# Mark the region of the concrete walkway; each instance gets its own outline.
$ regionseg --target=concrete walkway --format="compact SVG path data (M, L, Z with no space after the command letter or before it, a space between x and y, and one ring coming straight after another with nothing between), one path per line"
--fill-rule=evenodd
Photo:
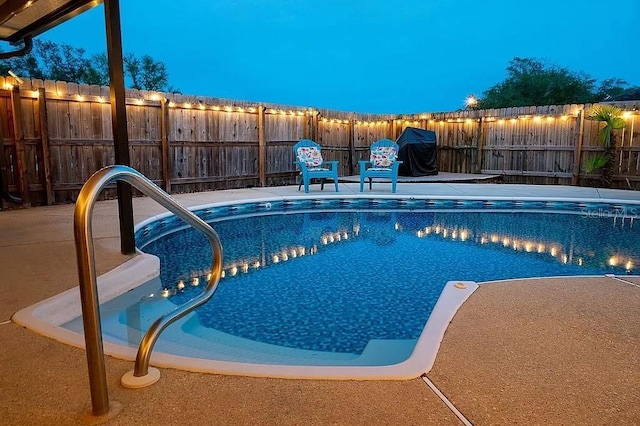
M640 424L640 287L639 277L624 278L635 285L609 277L528 280L483 284L459 310L448 330L429 378L473 424L594 424ZM106 423L116 425L218 424L223 425L289 425L306 424L372 425L433 425L462 424L421 379L402 381L308 381L207 375L164 369L159 383L143 390L131 390L120 387L120 376L133 367L131 362L107 358L107 369L110 397L117 414ZM37 335L9 321L13 312L78 284L72 228L73 206L65 205L0 212L0 341L0 418L3 425L51 424L55 425L92 424L85 352ZM398 193L403 195L569 197L640 200L640 192L571 187L479 184L398 184ZM99 272L105 272L127 259L119 253L116 201L99 202L94 211L94 233ZM295 186L176 195L187 206L221 201L302 195ZM134 199L136 222L162 212L162 208L147 198ZM340 183L341 194L357 194L357 183ZM374 183L374 193L389 195L388 184ZM322 192L313 184L312 195L334 195L330 185Z

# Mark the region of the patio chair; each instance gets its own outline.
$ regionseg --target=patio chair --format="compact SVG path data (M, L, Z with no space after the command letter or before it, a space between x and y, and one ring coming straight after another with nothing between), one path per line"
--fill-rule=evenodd
M360 192L363 192L365 179L368 178L370 190L372 189L372 178L385 178L391 181L392 194L396 192L396 188L398 175L398 169L402 161L397 160L398 146L394 141L387 139L382 139L372 144L370 150L371 152L369 161L363 160L359 161L360 179Z
M300 171L299 191L303 183L305 189L305 193L309 193L309 184L312 179L320 179L321 187L323 191L325 179L333 179L336 192L338 192L338 161L324 161L321 154L321 147L316 142L306 139L301 139L294 147L294 154L296 157L296 163Z

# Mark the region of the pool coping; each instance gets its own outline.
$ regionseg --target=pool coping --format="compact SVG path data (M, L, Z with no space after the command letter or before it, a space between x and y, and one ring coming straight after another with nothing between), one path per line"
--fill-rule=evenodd
M187 371L286 378L394 380L415 378L430 371L434 363L440 344L448 325L462 305L478 287L477 283L469 281L449 281L443 290L420 336L413 352L407 360L398 364L383 366L289 366L270 364L251 364L190 358L157 352L152 355L151 364L160 367L169 367ZM273 196L205 204L188 208L194 210L233 205L285 200L326 199L403 199L529 201L588 203L606 203L630 205L640 205L640 201L602 198L486 196L442 196L357 194L353 195L328 194L323 195L314 194L297 196ZM41 318L53 315L55 324L65 323L47 305L53 301L62 301L64 313L79 312L79 289L75 287L67 291L23 309L13 315L12 320L27 328L54 339L84 349L84 336L57 326ZM108 300L159 274L159 260L153 256L141 253L139 255L100 277L98 283L101 302ZM136 349L104 341L105 354L127 360L135 360ZM171 215L169 212L147 218L136 225L137 230L149 223ZM135 276L134 280L124 284L120 277L124 274L128 277ZM69 304L73 299L77 302L76 308ZM536 279L541 277L528 277L521 280ZM504 280L484 282L486 283L499 282Z
M242 204L246 204L277 201L289 201L313 199L377 199L424 200L428 199L439 200L490 201L522 201L545 202L602 203L637 205L640 206L640 200L627 200L611 198L542 197L526 196L522 197L514 196L489 196L467 195L415 195L393 194L368 194L364 193L352 194L326 193L328 194L298 195L300 196L273 196L250 198L241 200L233 200L203 204L186 208L191 211L195 211L210 208ZM151 216L136 224L135 232L146 225L155 221L167 217L174 215L169 212Z

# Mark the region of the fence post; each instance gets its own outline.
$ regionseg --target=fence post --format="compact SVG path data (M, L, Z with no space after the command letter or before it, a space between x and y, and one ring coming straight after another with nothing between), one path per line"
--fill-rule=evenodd
M387 138L390 139L395 140L395 119L393 119L389 121L389 125L387 131Z
M354 175L355 165L354 166L356 156L355 147L355 134L356 136L355 127L355 122L353 118L349 118L349 133L348 137L349 143L349 175L352 176Z
M317 137L318 139L318 123L319 111L314 110L311 115L310 130L310 139L315 141L318 142Z
M400 119L395 121L393 136L391 139L395 141L400 135L402 133L403 129L404 119Z
M574 152L574 160L572 181L572 185L579 186L580 176L580 170L582 150L584 135L584 108L578 112L577 118L579 129L576 144Z
M40 132L43 155L43 165L45 181L46 195L46 200L48 206L55 202L55 196L53 188L51 173L51 165L50 146L47 109L46 100L46 92L44 87L40 87L38 90L38 106L39 116Z
M162 172L163 186L166 193L171 193L171 181L172 173L170 159L170 151L169 136L168 138L169 131L168 127L169 123L169 111L167 99L163 98L161 101L161 113L160 117L161 121L161 146L162 168Z
M13 115L13 119L12 121L14 133L18 172L18 187L21 195L23 206L30 207L31 203L28 177L27 174L27 166L24 135L20 94L19 90L19 86L14 86L11 91L11 99Z
M477 150L475 173L482 173L482 166L483 156L485 141L485 133L483 127L484 124L483 117L481 116L478 123L477 138L476 142Z
M258 162L259 184L262 188L263 187L267 186L267 160L265 132L265 107L261 104L258 108Z

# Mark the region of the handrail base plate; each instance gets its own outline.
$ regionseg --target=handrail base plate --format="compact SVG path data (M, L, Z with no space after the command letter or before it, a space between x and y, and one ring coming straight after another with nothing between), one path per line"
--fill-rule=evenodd
M160 378L160 372L157 368L149 367L148 372L145 376L138 377L134 376L134 369L124 374L121 379L121 384L126 388L134 389L143 388L151 385L157 382Z

